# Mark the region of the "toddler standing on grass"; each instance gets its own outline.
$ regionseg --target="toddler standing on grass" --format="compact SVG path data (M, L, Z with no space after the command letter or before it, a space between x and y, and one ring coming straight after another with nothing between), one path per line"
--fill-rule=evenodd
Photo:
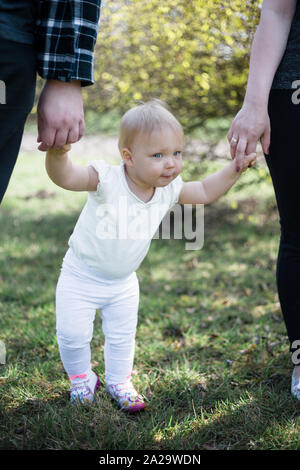
M248 167L255 163L256 154L252 153L245 158L243 167L238 173L233 160L222 169L201 181L183 182L180 173L182 169L182 152L184 136L181 125L161 100L154 99L129 109L121 119L119 138L119 148L122 159L120 165L111 165L102 160L95 160L85 167L75 165L68 156L69 145L48 150L46 157L46 169L51 180L60 187L73 191L88 191L88 198L68 243L69 248L64 258L56 290L56 331L61 360L70 380L70 402L92 402L100 382L96 373L92 371L90 346L96 309L101 309L102 327L105 338L104 351L106 391L115 399L121 409L131 413L141 410L146 406L142 397L135 389L131 381L133 363L139 299L139 285L136 271L149 250L151 241L165 215L174 204L209 204L225 194Z

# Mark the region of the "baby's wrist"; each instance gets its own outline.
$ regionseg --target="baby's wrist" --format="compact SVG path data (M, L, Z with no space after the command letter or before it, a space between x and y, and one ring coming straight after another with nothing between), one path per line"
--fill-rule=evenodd
M237 161L233 160L229 163L228 168L229 172L232 179L237 180L240 176L242 172L242 168L238 169L240 170L238 172L236 166L236 162Z
M68 152L70 148L70 145L64 145L64 146L57 148L50 148L47 152L48 155L51 156L55 157L60 158L67 155Z

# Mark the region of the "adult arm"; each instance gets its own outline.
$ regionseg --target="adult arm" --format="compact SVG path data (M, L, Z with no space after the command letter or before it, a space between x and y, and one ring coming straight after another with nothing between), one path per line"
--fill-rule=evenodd
M97 37L100 14L101 0L39 0L38 5L38 11L36 27L37 72L46 82L39 99L38 106L38 136L37 141L41 143L38 149L44 151L51 147L60 147L65 144L75 142L81 138L84 132L84 115L81 91L82 87L92 85L94 81L93 73L94 69L94 49Z
M245 155L255 152L258 139L261 138L262 149L265 154L268 154L270 142L270 122L268 114L268 99L274 76L285 50L289 33L297 2L296 0L264 0L262 7L260 21L255 34L251 52L247 87L242 108L237 114L232 123L227 136L230 145L231 157L235 159L236 169L238 170L241 165Z

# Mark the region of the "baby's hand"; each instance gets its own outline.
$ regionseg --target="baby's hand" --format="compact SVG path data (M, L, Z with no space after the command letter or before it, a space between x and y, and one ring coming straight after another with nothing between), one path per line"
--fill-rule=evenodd
M247 170L247 169L252 167L256 162L256 153L252 153L250 154L245 156L243 160L243 166L240 171L241 173Z
M53 147L49 148L49 149L47 153L50 153L54 155L62 155L66 153L71 150L71 144L66 144L61 147Z

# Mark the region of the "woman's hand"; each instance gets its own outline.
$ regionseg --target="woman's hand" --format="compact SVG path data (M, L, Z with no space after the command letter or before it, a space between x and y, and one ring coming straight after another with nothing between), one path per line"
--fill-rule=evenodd
M230 146L230 150L232 159L235 159L236 170L239 171L244 166L243 163L246 155L256 152L257 141L261 138L261 143L264 154L269 154L270 136L270 121L266 107L262 107L251 104L244 103L243 107L239 111L233 121L227 136Z

